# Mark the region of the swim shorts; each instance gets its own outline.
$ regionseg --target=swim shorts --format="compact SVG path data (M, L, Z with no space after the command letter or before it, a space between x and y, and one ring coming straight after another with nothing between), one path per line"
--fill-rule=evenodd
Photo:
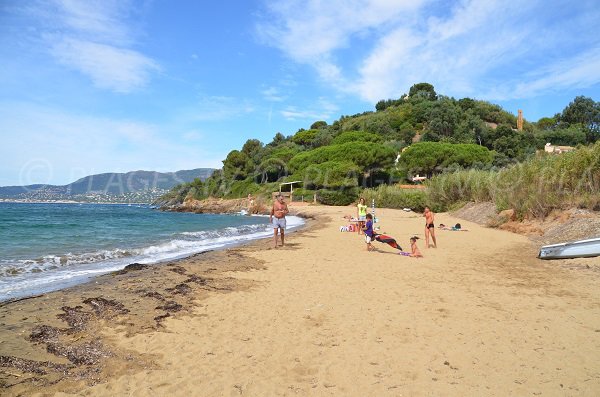
M279 229L285 230L286 226L286 221L285 217L281 218L272 217L272 225L274 229L281 228Z

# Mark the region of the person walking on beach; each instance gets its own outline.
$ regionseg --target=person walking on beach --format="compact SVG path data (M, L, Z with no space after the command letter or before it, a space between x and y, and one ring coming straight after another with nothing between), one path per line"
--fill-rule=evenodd
M287 205L284 201L284 196L280 193L276 197L276 199L273 203L270 215L269 221L272 225L274 229L274 248L277 248L277 242L278 230L281 235L281 246L284 246L284 233L286 225L286 219L285 217L289 212Z
M423 215L426 219L425 232L426 248L430 248L429 240L430 234L433 242L433 248L437 248L435 233L434 220L434 214L427 205L425 207Z
M365 203L365 199L361 197L357 205L357 208L358 232L362 231L365 225L368 206Z

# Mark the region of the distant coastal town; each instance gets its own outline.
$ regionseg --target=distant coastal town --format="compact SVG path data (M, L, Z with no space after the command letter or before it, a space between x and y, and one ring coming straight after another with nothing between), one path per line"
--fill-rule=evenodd
M0 197L0 202L48 203L86 203L109 204L147 204L151 203L158 198L169 191L165 189L155 188L145 190L120 194L115 194L100 192L91 192L83 194L72 195L57 193L49 189L40 189L30 192L20 194L14 197Z

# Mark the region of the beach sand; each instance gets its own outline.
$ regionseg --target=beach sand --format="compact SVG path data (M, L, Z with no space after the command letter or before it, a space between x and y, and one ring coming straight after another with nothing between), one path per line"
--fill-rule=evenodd
M29 314L24 322L15 323L23 311L39 309L42 301L57 327L67 327L55 317L66 299L72 305L94 295L121 302L130 312L113 311L95 322L95 337L112 352L96 375L50 384L27 382L0 390L3 395L70 395L61 391L88 396L367 396L504 396L508 395L579 396L600 396L600 258L579 259L577 268L563 266L566 262L536 260L536 249L526 237L460 220L447 214L436 214L436 223L451 225L459 221L468 232L437 231L438 249L426 248L423 238L417 243L425 257L420 259L400 256L390 246L375 242L377 252L367 252L361 235L339 232L343 215L354 213L351 207L300 207L301 212L315 217L303 231L288 235L286 248L272 249L268 240L223 252L200 255L170 265L183 268L179 273L159 265L153 284L147 280L156 269L100 278L100 282L0 307L0 333L13 339L11 352L43 319ZM424 219L418 214L378 208L381 231L395 237L406 250L411 235L423 237ZM202 288L187 292L184 309L155 323L158 311L139 294L128 294L125 285L132 291L151 290L182 302L164 289L178 283ZM44 345L28 343L35 360L60 360L43 350ZM204 276L212 274L209 285L187 281L193 272ZM6 366L0 370L25 379L27 374ZM0 355L7 355L7 343L0 344Z

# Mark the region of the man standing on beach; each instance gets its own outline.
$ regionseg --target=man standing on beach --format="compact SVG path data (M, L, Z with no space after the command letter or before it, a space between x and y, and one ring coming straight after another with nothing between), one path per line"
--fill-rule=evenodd
M276 199L273 203L272 209L271 209L269 221L272 225L274 229L274 248L278 247L277 246L277 239L278 231L280 231L281 237L282 246L284 246L284 233L286 225L286 221L285 217L289 212L287 205L284 201L284 196L280 193L276 197Z
M431 247L429 242L430 234L433 241L433 247L437 249L437 244L435 235L434 218L434 214L428 206L425 206L423 216L426 218L425 231L426 247L429 248Z

